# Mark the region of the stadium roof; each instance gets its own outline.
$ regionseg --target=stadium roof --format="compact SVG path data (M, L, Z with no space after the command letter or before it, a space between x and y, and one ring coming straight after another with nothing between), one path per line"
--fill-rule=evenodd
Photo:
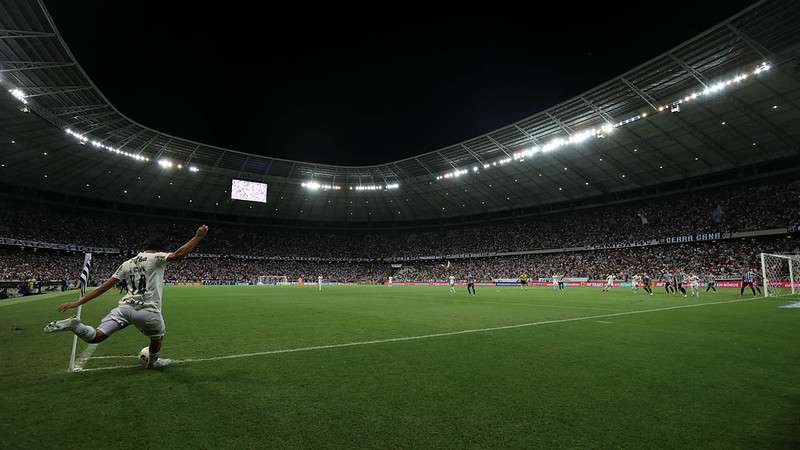
M361 223L448 218L575 200L640 188L798 155L800 151L800 10L794 1L762 1L663 54L592 89L513 124L447 147L401 160L367 166L338 166L266 157L205 144L159 132L127 117L107 100L72 55L42 1L6 0L0 3L0 123L0 182L91 198L108 199L141 207L154 206L207 213L226 213L267 218ZM230 200L232 177L269 184L267 204ZM380 152L380 141L371 151Z

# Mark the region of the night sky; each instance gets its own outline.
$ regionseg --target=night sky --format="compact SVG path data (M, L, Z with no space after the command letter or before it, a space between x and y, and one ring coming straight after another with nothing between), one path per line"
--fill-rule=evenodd
M620 74L699 33L753 3L746 1L709 2L687 1L607 3L552 2L556 9L539 12L503 6L504 16L457 16L433 9L428 4L390 3L356 7L338 5L322 7L299 1L295 10L247 10L253 3L213 2L213 9L198 2L46 1L47 6L74 55L107 98L129 117L158 130L210 144L263 155L335 164L376 164L427 152L492 130L542 110Z

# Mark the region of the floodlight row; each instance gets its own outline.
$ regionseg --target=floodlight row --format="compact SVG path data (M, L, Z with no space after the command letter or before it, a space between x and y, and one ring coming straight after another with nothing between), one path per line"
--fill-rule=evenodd
M385 191L394 190L399 188L399 183L379 184L365 185L363 184L347 186L348 190L357 191ZM309 181L307 182L302 182L300 187L314 191L338 191L343 189L342 185L321 183L314 181Z
M521 162L540 153L547 153L569 144L576 145L591 139L603 138L614 132L618 128L645 119L649 115L645 112L636 115L615 123L607 122L598 128L593 128L576 132L565 138L557 137L542 145L537 145L515 152L511 155L478 165L474 165L470 168L458 168L434 177L437 181L461 177L470 173L476 174L483 170L505 165L513 161ZM741 72L735 76L707 86L702 90L695 91L681 98L655 106L656 114L667 111L678 112L681 104L688 103L700 98L716 94L741 83L750 77L759 75L770 70L772 66L767 62L762 62L753 69Z

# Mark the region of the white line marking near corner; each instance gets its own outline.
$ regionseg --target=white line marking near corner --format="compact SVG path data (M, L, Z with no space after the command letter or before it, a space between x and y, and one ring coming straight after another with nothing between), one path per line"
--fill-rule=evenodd
M120 359L135 358L138 356L136 355L106 355L104 356L93 356L92 359Z
M746 302L756 300L754 298L725 301L713 302L658 308L588 316L509 325L477 329L471 329L414 336L400 337L366 341L362 341L324 345L284 349L238 354L227 355L204 358L191 358L171 361L173 365L180 364L243 358L289 353L321 350L389 343L419 340L441 337L496 331L561 323L600 319L665 311L714 305ZM142 367L138 365L121 365L117 366L107 366L80 370L84 372L108 370L136 367Z
M81 353L76 359L74 369L74 371L82 371L84 366L89 360L99 344L89 344Z

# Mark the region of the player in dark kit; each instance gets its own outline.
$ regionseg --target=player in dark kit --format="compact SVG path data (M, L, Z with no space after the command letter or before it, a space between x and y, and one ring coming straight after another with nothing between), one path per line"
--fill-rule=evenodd
M120 293L127 292L127 281L126 279L122 279L118 284L119 291Z
M652 281L650 276L646 274L645 273L642 277L643 288L648 294L652 296L653 292L651 287Z
M476 295L475 286L475 279L474 275L468 274L467 281L467 287L468 295Z
M664 283L664 287L666 292L670 294L674 292L674 290L672 286L672 274L669 272L665 272L662 278L662 279Z
M705 276L705 280L707 285L706 292L710 291L708 290L714 290L712 291L717 292L716 285L717 283L715 277L711 274L709 274Z
M674 274L674 288L682 293L684 297L687 297L687 293L683 285L685 280L686 275L682 270L678 271L676 270Z
M755 296L757 290L759 295L763 294L760 288L756 283L757 275L752 270L747 270L742 273L742 281L740 293L740 296L744 296L743 295L745 288L749 286L751 290L753 295Z

